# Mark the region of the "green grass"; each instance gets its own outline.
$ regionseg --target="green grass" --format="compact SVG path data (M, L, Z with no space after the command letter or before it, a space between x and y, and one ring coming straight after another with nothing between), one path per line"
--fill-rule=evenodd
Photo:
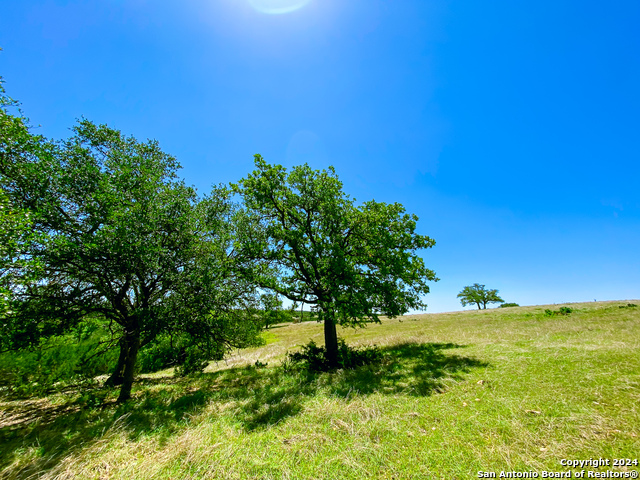
M134 388L134 400L124 405L115 404L116 391L97 389L84 394L73 392L27 401L4 399L0 404L0 478L173 479L244 479L477 478L477 471L566 471L559 459L640 458L640 308L618 308L628 301L571 304L571 315L544 316L545 307L556 311L560 306L524 307L409 316L354 330L343 330L339 333L351 345L377 345L385 353L381 364L351 371L317 374L288 372L279 367L284 355L312 339L322 345L322 325L315 323L287 324L265 331L266 346L236 352L226 361L211 365L201 377L175 380L169 371L143 376ZM255 369L256 359L269 366Z

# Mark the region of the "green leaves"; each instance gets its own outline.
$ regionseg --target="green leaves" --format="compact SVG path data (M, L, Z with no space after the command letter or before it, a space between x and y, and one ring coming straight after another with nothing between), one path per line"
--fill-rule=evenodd
M281 166L271 166L256 154L256 170L234 186L235 192L241 194L254 225L264 228L262 238L258 233L245 234L246 249L252 249L260 260L269 267L258 279L260 285L273 290L292 300L320 306L320 310L335 317L340 324L355 325L378 319L379 314L394 316L425 306L421 297L429 291L427 282L436 280L435 273L426 268L416 251L432 247L435 243L431 238L415 233L417 217L407 214L401 204L388 204L372 201L356 206L355 201L343 192L342 185L333 169L316 171L305 164L288 172Z
M484 308L485 310L488 303L502 303L505 301L498 296L498 290L494 289L486 289L485 286L476 283L471 286L467 286L456 296L461 299L462 306L474 304L478 305L478 309Z
M234 219L239 214L226 188L216 186L209 197L200 198L177 177L177 160L162 151L155 141L140 142L104 125L82 120L73 129L74 135L68 140L55 143L31 136L24 124L7 122L8 138L0 152L0 185L5 196L0 197L3 206L11 204L11 218L18 218L16 212L29 212L29 229L36 233L29 242L21 241L16 255L42 267L23 276L21 287L12 289L13 302L0 327L5 347L19 348L37 345L43 338L67 332L89 315L111 324L110 330L116 337L121 336L121 359L116 370L131 381L138 348L153 343L158 335L179 334L189 354L183 358L198 366L210 358L220 358L229 348L245 346L257 342L259 323L245 312L259 303L257 289L250 280L251 263L243 252L234 248L237 236ZM7 228L7 219L0 234L16 239L21 238ZM120 396L125 400L129 393L123 389Z
M210 196L200 197L177 177L178 160L162 151L156 141L141 142L107 126L80 119L68 140L54 142L32 134L24 118L7 113L16 104L5 95L0 83L0 259L0 306L2 347L20 348L37 345L43 338L63 334L90 316L108 323L115 336L120 336L121 355L111 381L117 385L126 376L130 389L137 352L160 336L179 334L191 366L202 365L201 358L219 358L227 349L255 343L260 326L277 320L281 310L277 297L260 296L259 287L317 307L320 318L333 324L355 325L377 320L380 314L393 316L426 306L421 298L429 291L428 282L437 280L417 252L435 245L431 238L416 233L417 217L406 213L402 205L371 201L358 205L344 191L334 169L314 170L305 164L288 171L255 155L256 170L231 188L215 187ZM245 202L242 208L230 201L232 193L239 193ZM126 389L120 393L123 400L130 394Z

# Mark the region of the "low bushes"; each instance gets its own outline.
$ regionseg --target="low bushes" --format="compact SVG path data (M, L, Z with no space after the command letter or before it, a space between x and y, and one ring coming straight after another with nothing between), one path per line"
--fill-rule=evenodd
M287 354L284 364L285 369L303 369L312 372L325 372L331 370L326 354L326 348L323 346L318 346L312 341L302 347L302 351ZM376 347L366 347L358 349L348 346L342 339L338 339L338 368L349 369L353 369L361 366L380 362L382 358L382 352Z
M545 309L545 316L564 315L570 315L573 311L574 310L569 307L560 307L560 309L558 310L553 311L549 309Z

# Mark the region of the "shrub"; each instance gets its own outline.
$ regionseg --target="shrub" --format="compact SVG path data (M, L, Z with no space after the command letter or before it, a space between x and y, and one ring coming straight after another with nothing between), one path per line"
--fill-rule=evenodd
M197 346L189 346L184 353L184 359L176 367L174 373L175 376L182 377L202 372L209 364L209 360L208 355Z
M519 304L515 303L504 303L500 305L499 308L517 307L519 307Z
M574 310L569 307L560 307L560 309L559 310L553 311L549 309L545 309L545 316L564 315L568 315L572 313L573 311Z
M626 305L620 305L619 308L633 308L638 306L635 304L629 303L625 306Z
M9 394L22 397L45 394L53 390L60 390L70 385L93 382L95 377L109 372L117 358L117 352L114 348L109 349L110 342L101 322L95 319L89 319L78 326L76 331L68 334L50 337L42 342L35 348L28 350L11 351L0 354L0 388Z
M159 335L154 341L140 350L138 361L139 371L143 373L150 373L174 367L174 376L182 377L203 371L211 360L222 360L225 351L214 345L203 345L192 342L185 335Z
M169 335L162 335L157 337L155 341L140 349L138 357L138 365L140 373L151 373L169 368L174 367L180 363L180 359L185 356L184 351L185 349L179 339L174 339Z
M322 372L331 370L326 353L326 348L323 346L317 346L313 340L302 347L302 351L287 354L285 361L285 369L304 369L313 372ZM382 352L376 347L367 347L359 349L353 348L347 345L342 339L338 339L338 360L339 368L348 369L353 369L365 365L377 363L382 359Z

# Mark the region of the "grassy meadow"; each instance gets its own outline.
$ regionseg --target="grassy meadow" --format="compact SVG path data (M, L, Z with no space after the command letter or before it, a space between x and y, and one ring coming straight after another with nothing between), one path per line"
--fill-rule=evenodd
M99 388L86 392L71 391L37 399L0 398L0 478L119 479L457 479L478 478L478 471L567 471L560 459L640 458L640 300L631 301L566 304L574 311L569 315L545 315L545 309L558 310L562 305L523 307L407 316L383 321L360 330L345 329L338 332L350 345L377 345L384 353L381 363L349 371L315 374L284 369L281 365L286 351L291 352L312 339L322 345L322 325L314 322L275 326L264 333L266 345L237 352L193 378L175 379L170 370L140 377L134 388L134 400L120 406L114 402L118 392ZM640 470L632 466L613 470Z

